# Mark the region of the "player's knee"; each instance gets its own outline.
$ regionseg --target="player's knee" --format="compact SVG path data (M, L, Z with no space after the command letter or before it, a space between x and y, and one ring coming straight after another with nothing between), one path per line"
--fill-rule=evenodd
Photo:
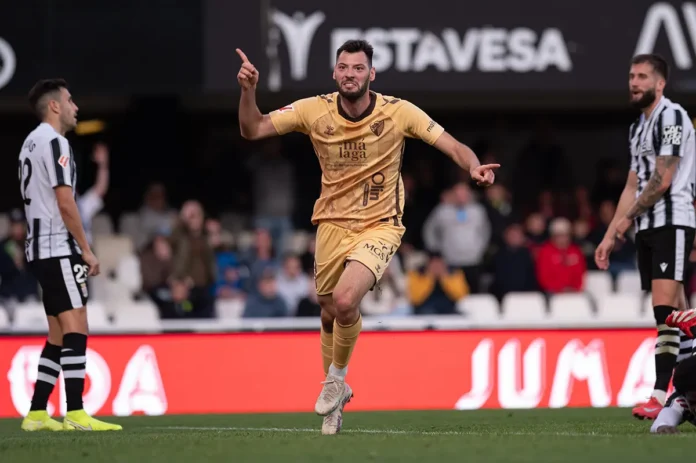
M82 308L69 310L58 315L60 326L63 333L78 333L88 335L88 324L86 308Z
M334 305L336 312L336 317L341 321L342 319L351 318L357 314L358 310L359 301L357 300L349 289L334 291Z

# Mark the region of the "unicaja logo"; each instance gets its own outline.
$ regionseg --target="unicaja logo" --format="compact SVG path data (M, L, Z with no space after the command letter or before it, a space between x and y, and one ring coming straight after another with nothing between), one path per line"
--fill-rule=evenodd
M10 82L15 72L16 66L16 59L14 51L8 42L1 38L0 39L0 90Z
M326 17L323 12L318 11L309 15L299 12L289 16L278 10L270 10L269 15L269 22L271 26L269 30L267 53L269 61L268 85L270 90L277 91L282 87L282 76L278 48L281 36L286 45L289 58L290 76L293 80L298 81L304 80L307 76L309 55L313 38L320 25L325 21Z

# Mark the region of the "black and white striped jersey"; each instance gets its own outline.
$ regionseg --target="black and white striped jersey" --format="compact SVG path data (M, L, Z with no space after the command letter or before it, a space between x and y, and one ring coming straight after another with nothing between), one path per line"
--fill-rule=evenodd
M678 168L674 176L670 187L652 208L636 219L636 226L638 231L672 225L696 228L696 214L693 203L696 196L696 140L693 124L688 114L681 105L673 102L663 96L647 120L643 115L631 125L629 133L631 156L631 169L637 173L638 181L637 196L642 193L655 169L657 156L680 156Z
M53 127L46 123L42 123L25 138L19 157L19 175L21 194L23 199L27 224L26 256L29 261L81 254L80 248L68 231L61 216L54 190L58 186L70 186L75 193L77 179L75 162L72 150L66 138L57 133Z

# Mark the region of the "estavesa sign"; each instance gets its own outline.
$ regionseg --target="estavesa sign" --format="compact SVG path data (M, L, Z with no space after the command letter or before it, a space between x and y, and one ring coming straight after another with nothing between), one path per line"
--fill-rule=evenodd
M329 25L329 15L334 15L333 24L350 19L336 11L328 12L317 10L310 13L272 8L268 12L268 44L266 51L269 67L266 81L269 90L276 91L282 89L286 79L296 82L305 81L316 68L310 67L310 57L316 56L317 47L328 43L329 47L321 52L319 62L323 62L323 72L328 75L335 62L335 51L345 40L363 38L374 46L373 66L381 73L422 73L426 71L438 73L537 73L552 70L568 74L573 68L573 62L562 29L553 26L536 28L524 27L511 28L490 26L461 28L454 25L434 28L423 27L418 21L400 21L398 26L352 27ZM288 56L289 75L283 77L281 56Z
M348 380L356 393L349 410L452 410L632 406L650 396L655 380L654 361L655 330L613 330L551 331L364 332L353 355ZM85 409L90 414L116 416L215 413L310 412L320 390L323 374L317 341L318 333L264 333L260 334L187 334L124 336L92 336L87 354ZM26 414L30 406L40 355L45 338L4 337L0 342L0 417L17 417ZM261 381L267 365L271 364L282 351L294 379L284 386L285 394L274 394L274 383ZM62 376L50 401L49 412L54 415L65 415L65 394ZM405 384L409 387L394 389L393 384ZM201 356L200 352L214 352L215 356ZM384 355L397 352L386 363ZM220 359L224 359L225 368L220 368Z

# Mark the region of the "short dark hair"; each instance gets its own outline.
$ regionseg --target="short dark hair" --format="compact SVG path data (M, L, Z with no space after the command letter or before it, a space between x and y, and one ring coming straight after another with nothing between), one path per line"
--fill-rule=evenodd
M42 120L45 115L45 109L39 106L39 104L44 95L53 92L58 91L62 88L69 89L68 84L64 79L58 78L53 79L44 79L37 82L32 88L29 93L29 102L32 109L38 118Z
M342 45L338 49L336 53L336 61L342 52L352 53L364 52L367 57L368 61L370 67L372 67L372 61L374 50L372 46L368 41L364 40L348 40Z
M632 65L636 64L640 64L647 63L651 64L655 71L666 81L668 80L669 76L669 66L666 60L661 56L657 54L641 54L634 56L631 62Z
M696 355L685 359L679 363L674 372L673 381L674 388L682 394L686 394L688 392L696 391Z

